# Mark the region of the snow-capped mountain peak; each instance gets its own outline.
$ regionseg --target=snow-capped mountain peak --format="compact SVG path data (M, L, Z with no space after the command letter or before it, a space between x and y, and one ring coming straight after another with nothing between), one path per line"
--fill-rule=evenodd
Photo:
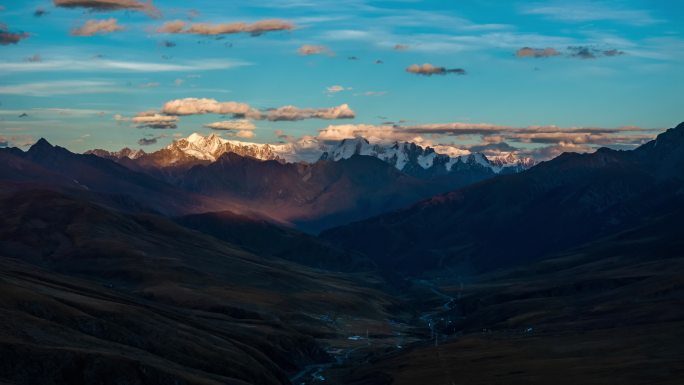
M142 156L146 155L145 151L141 149L133 149L126 147L118 151L111 152L106 150L100 149L96 149L87 151L86 154L92 154L96 155L100 157L111 159L119 159L126 158L135 160Z
M188 137L174 141L167 149L179 151L196 159L214 161L227 151L264 160L276 160L290 162L307 162L312 163L318 160L340 161L356 155L371 156L391 164L399 170L413 175L428 176L447 174L454 171L467 169L497 174L504 172L519 172L535 164L531 158L518 159L513 153L489 159L482 153L467 153L463 155L450 155L439 153L433 148L428 146L424 147L412 142L372 143L363 137L347 138L331 144L321 142L314 137L306 137L294 142L275 144L263 144L226 140L215 134L204 136L196 132Z
M396 142L386 145L369 143L365 138L344 139L337 144L330 147L327 151L322 154L321 159L325 159L337 161L343 159L347 159L355 155L372 156L394 165L397 169L403 170L409 162L413 162L424 169L430 168L438 154L430 147L423 148L414 143L404 142Z
M165 148L168 150L175 151L179 151L184 154L200 160L215 161L222 155L229 152L232 152L242 156L248 156L264 160L282 160L271 145L228 140L224 139L213 133L207 136L196 133L194 133L186 138L182 138L175 141Z
M488 160L494 167L499 169L498 174L502 171L509 171L517 172L522 171L531 167L535 165L536 161L532 158L528 157L518 157L512 153L508 153L510 154L492 157Z
M535 164L530 158L519 159L512 154L502 157L495 157L493 161L487 158L483 153L466 153L462 155L450 155L438 152L432 147L423 147L413 142L396 142L388 144L373 144L362 137L350 139L343 139L338 143L332 145L321 155L321 159L337 161L357 155L373 156L393 165L399 170L415 175L438 175L447 174L453 171L468 169L494 173L521 171Z
M296 141L274 144L264 144L225 139L213 133L206 136L198 133L194 133L185 138L177 139L161 150L147 155L143 150L133 150L126 148L117 152L110 152L103 150L93 150L89 152L100 156L115 159L129 158L134 160L142 157L159 166L166 166L216 161L224 154L230 152L263 160L276 160L282 162L302 162L313 163L319 160L340 161L358 155L375 157L392 165L397 169L411 175L422 177L439 176L461 171L473 171L493 174L517 172L522 171L534 165L532 158L518 158L512 153L487 159L484 154L451 148L449 153L444 153L444 146L439 147L439 151L429 146L424 147L412 142L372 143L361 137L344 139L333 143L320 141L315 137L304 137Z

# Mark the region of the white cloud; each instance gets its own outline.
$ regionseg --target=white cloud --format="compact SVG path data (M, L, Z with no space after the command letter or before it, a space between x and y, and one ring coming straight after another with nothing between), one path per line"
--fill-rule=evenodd
M156 82L148 82L140 85L140 88L155 88L160 86L160 83Z
M452 145L438 144L433 146L433 147L437 153L449 155L451 157L456 157L470 154L471 152L470 150Z
M46 116L52 117L56 115L61 116L82 117L103 116L110 112L101 110L87 109L61 108L32 108L29 110L0 110L0 116L17 116L23 113L28 113L29 115Z
M499 49L513 50L526 46L539 46L543 47L564 46L587 43L586 41L578 40L569 37L510 31L492 31L481 33L467 31L458 34L433 32L429 33L416 33L408 35L398 34L389 30L377 28L366 30L333 30L323 33L320 38L329 41L343 41L368 43L383 49L394 50L398 40L403 45L411 46L411 52L440 53L450 53Z
M214 99L185 98L169 101L161 108L161 113L172 115L192 115L209 114L232 115L257 120L284 121L295 121L307 119L322 119L326 120L341 119L351 119L355 117L354 111L350 108L348 104L342 104L336 107L322 108L300 108L292 105L261 111L258 110L245 103L235 102L231 101L227 102L220 102Z
M331 125L319 131L318 138L324 140L339 140L358 137L362 137L375 142L380 141L409 140L415 139L416 135L403 135L390 125L349 124L342 125Z
M256 136L256 134L252 131L241 130L236 133L235 136L241 138L252 138Z
M131 121L141 126L156 128L175 128L178 121L178 117L174 116L169 116L157 114L151 114L133 117Z
M655 24L662 21L655 19L647 10L631 9L624 9L614 3L610 3L603 1L594 1L590 2L586 1L566 2L555 1L548 3L538 3L525 6L521 11L525 14L544 16L556 20L572 22L611 21L620 22L637 26L643 26Z
M107 93L114 92L123 92L126 90L116 86L115 83L104 81L68 80L61 80L57 81L53 81L37 82L0 86L0 94L22 95L29 96L49 96L58 95L81 94Z
M258 112L245 103L233 102L219 102L214 99L200 98L186 98L169 101L162 108L160 112L171 115L185 115L212 114L226 114L250 116L257 116Z
M113 118L118 122L130 122L135 124L139 128L169 129L176 129L179 118L176 116L161 115L155 111L147 111L136 114L138 115L131 118L122 116L117 114Z
M249 65L250 63L238 61L224 60L204 60L198 59L191 62L185 62L177 64L131 61L122 61L101 59L97 60L89 59L80 60L72 59L58 59L56 60L45 60L41 62L28 63L10 62L0 62L0 74L4 74L24 72L79 72L83 71L98 72L170 72L179 71L184 72L210 70L224 70Z
M352 90L352 88L350 87L344 87L340 85L332 85L334 86L327 87L325 92L329 94L331 94L338 93L343 91Z
M345 119L351 119L355 118L355 114L348 104L343 104L339 106L327 108L299 108L295 106L285 106L264 112L262 118L273 121L294 121L308 119L322 119L326 120Z
M216 130L254 130L256 127L252 122L246 119L238 119L234 120L215 122L204 125L204 127L210 128Z
M366 92L359 93L355 93L354 96L367 96L371 97L376 96L382 96L387 94L389 92L385 91L364 91Z

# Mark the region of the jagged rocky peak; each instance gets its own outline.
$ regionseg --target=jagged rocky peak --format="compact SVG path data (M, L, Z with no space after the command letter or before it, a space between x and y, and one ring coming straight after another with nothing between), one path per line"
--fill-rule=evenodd
M519 167L523 169L529 168L535 165L536 161L530 157L519 157L512 153L508 153L510 154L498 156L488 157L489 162L494 166L503 168L506 167Z
M41 138L31 146L27 152L29 156L37 159L40 158L45 158L57 156L67 153L71 152L65 148L59 146L53 145L44 138Z
M145 155L145 151L141 149L130 149L132 148L124 147L118 154L122 157L126 157L130 159L136 159L144 155Z
M423 168L428 168L432 166L434 158L436 154L432 148L424 148L414 143L404 142L395 142L391 144L372 144L364 138L358 137L350 139L344 139L337 144L333 144L329 149L322 154L321 159L336 160L347 159L354 155L359 155L372 156L394 165L397 169L402 170L410 163Z
M38 141L37 141L30 147L29 151L35 151L43 149L53 148L52 144L49 143L46 139L41 137Z
M116 160L125 158L132 159L138 159L146 154L144 150L140 149L133 149L126 147L118 151L109 151L102 149L87 150L84 154L90 154L98 156L104 158Z
M393 165L398 169L411 174L428 175L437 175L451 172L456 170L473 169L496 173L507 172L519 172L531 167L536 163L530 158L519 158L512 154L494 158L490 161L484 154L476 153L458 156L450 156L446 154L437 153L433 148L428 146L424 147L412 142L396 142L385 144L371 144L366 139L358 137L350 139L345 139L336 144L331 145L321 156L321 160L332 160L336 161L349 158L354 155L360 155L373 156Z

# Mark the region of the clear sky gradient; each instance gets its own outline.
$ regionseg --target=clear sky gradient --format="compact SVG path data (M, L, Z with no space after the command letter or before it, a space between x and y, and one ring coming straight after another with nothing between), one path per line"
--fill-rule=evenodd
M159 111L167 101L186 98L207 98L244 103L263 113L282 106L321 109L347 104L354 113L354 119L322 119L314 117L291 121L252 119L246 140L265 143L317 135L329 126L363 127L362 133L391 121L398 139L406 139L401 127L458 123L464 125L480 123L517 129L517 137L439 134L420 135L426 143L465 146L510 143L519 148L568 144L568 139L559 134L558 141L520 139L520 129L532 126L558 126L560 131L581 127L604 128L635 126L645 129L611 133L616 143L583 138L572 143L580 150L601 145L628 147L684 120L684 63L684 2L672 0L540 1L502 1L486 0L452 1L286 0L246 1L203 0L193 1L157 0L141 11L138 0L92 0L92 7L65 7L54 1L13 0L0 2L3 38L0 47L0 145L26 146L40 137L73 150L136 148L141 138L157 138L157 142L144 148L149 151L165 145L176 137L216 131L203 125L235 118L213 114L180 115L176 129L141 127L130 120L143 111ZM186 30L196 23L215 25L243 22L248 26L245 32L215 35L156 32L163 24L182 19ZM294 28L250 34L249 25L274 18L287 23ZM412 65L426 63L443 68L448 73L428 75L406 71ZM134 9L102 9L108 2L126 5ZM83 27L90 21L103 23L95 31ZM236 130L223 130L223 136L236 135ZM465 69L464 75L448 69Z

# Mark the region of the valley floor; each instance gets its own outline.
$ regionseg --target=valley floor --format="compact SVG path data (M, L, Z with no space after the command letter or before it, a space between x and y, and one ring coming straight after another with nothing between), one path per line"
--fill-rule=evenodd
M348 361L323 367L301 384L401 385L420 384L450 385L455 384L628 384L680 384L684 374L684 260L679 254L680 241L668 240L666 248L650 250L651 258L639 258L643 251L638 240L624 234L558 257L531 265L480 276L467 282L443 276L428 280L414 281L403 299L422 312L415 326L422 326L422 340L397 347L368 347ZM597 254L606 253L602 259Z

